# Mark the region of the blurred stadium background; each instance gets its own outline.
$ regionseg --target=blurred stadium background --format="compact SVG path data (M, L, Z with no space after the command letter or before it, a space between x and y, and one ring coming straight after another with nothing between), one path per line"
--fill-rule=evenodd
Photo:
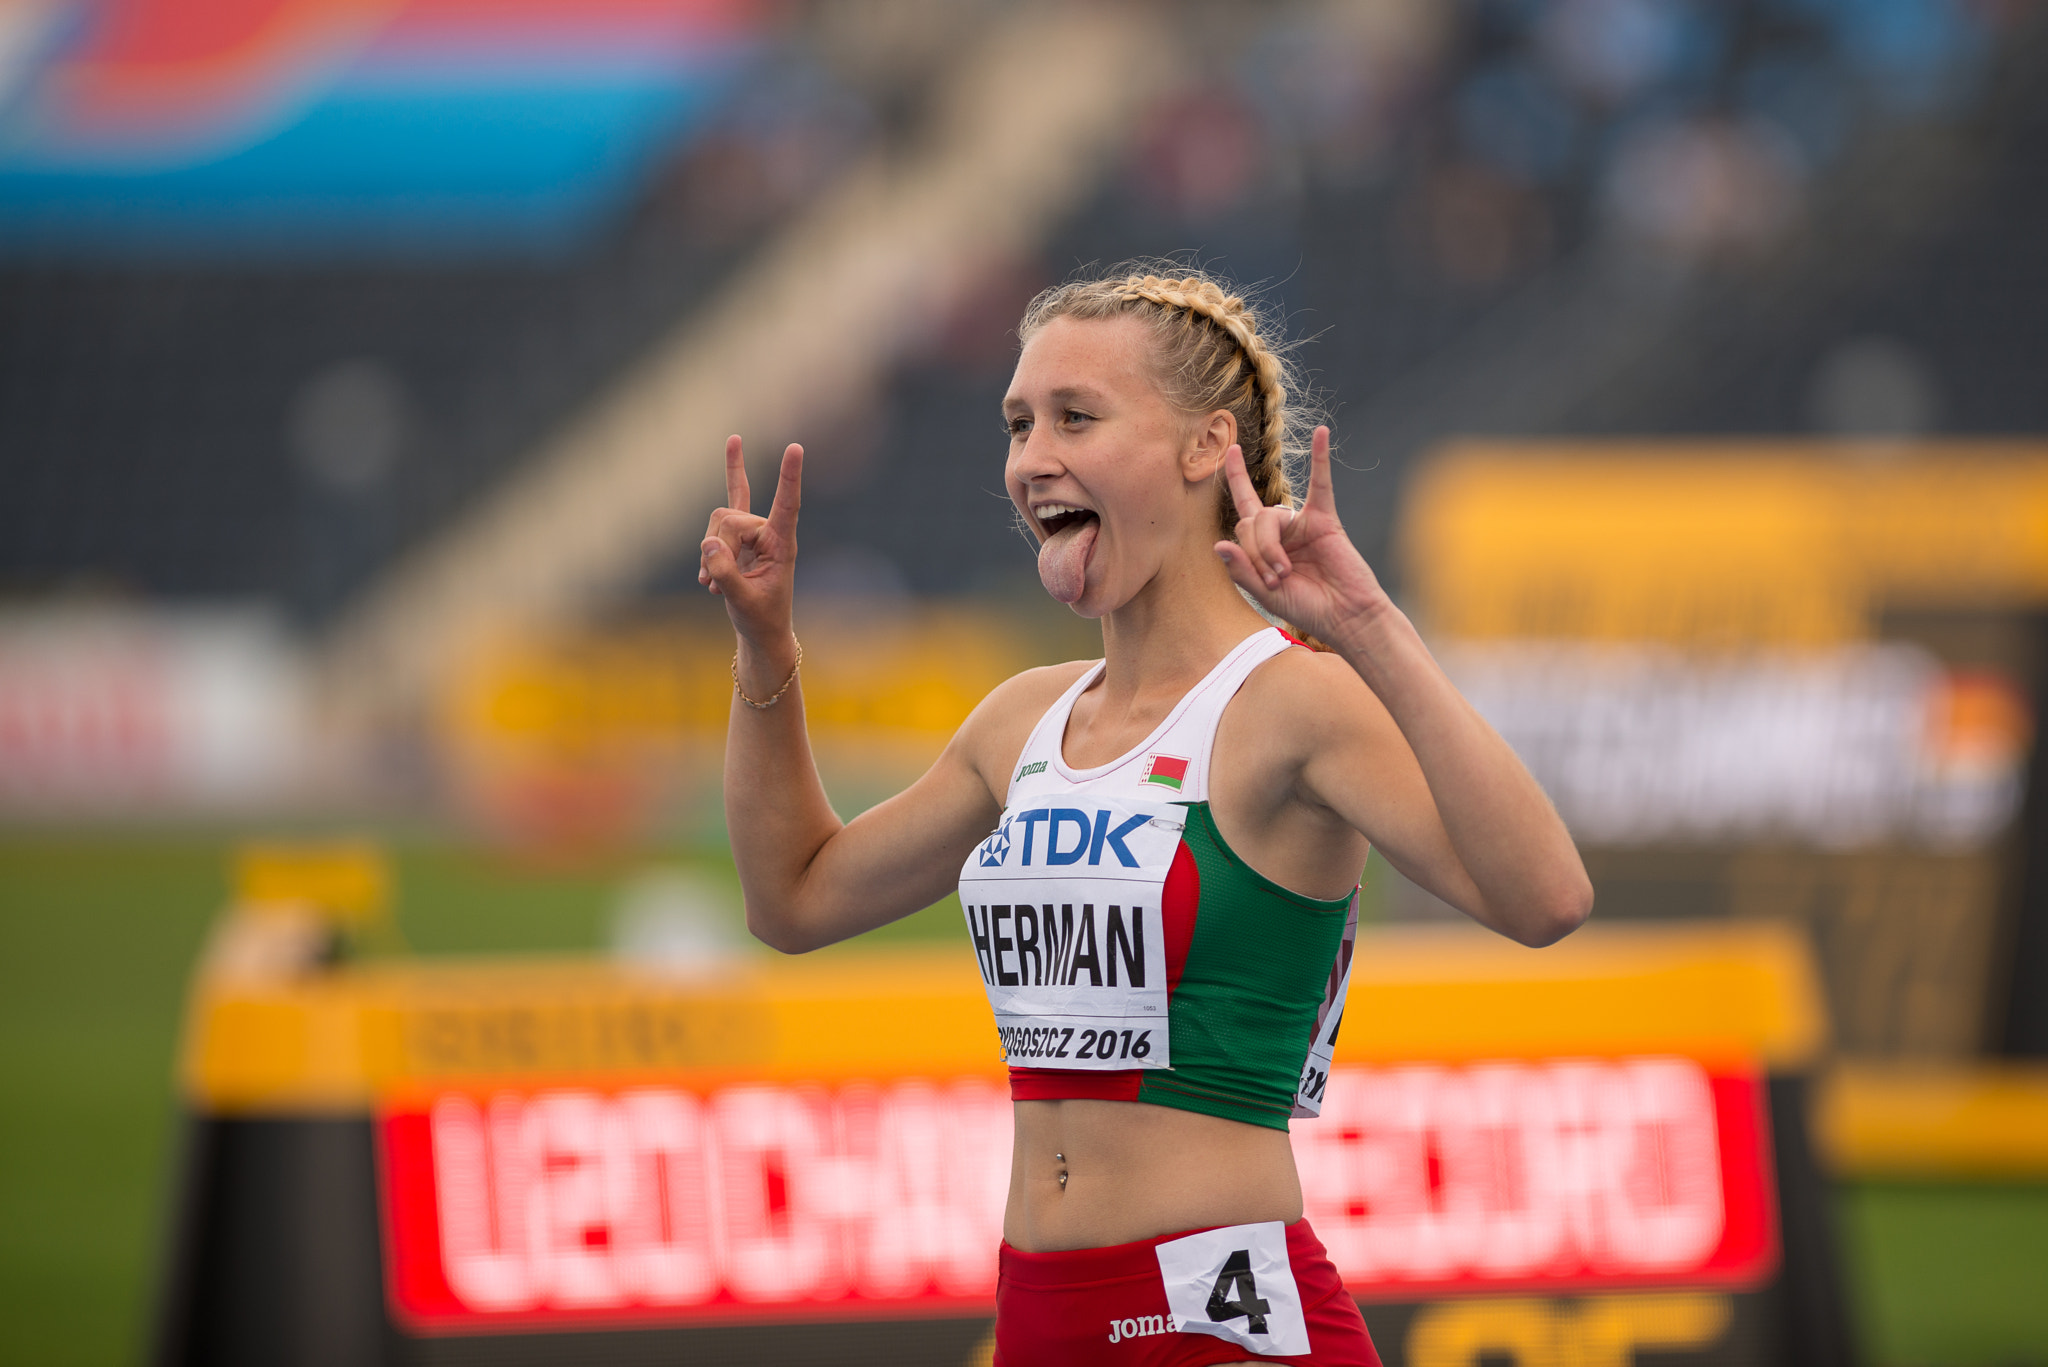
M1770 1123L1813 1123L1817 1186L1778 1151L1787 1276L1764 1311L1657 1300L1660 1330L1604 1337L1597 1299L1470 1301L1552 1319L1457 1340L1420 1295L1379 1327L1389 1362L2048 1364L2048 818L2036 729L2048 676L2048 17L2022 0L1365 0L1083 5L1015 0L0 0L0 1362L636 1360L626 1350L757 1360L760 1339L453 1337L376 1270L401 1253L393 1183L413 1102L378 1093L384 1186L319 1203L332 1167L271 1165L257 1219L359 1241L403 1326L344 1327L224 1288L202 1186L244 1180L205 1114L268 1115L255 1064L206 1053L223 982L392 971L480 955L484 997L523 973L626 972L771 976L744 944L717 789L730 636L691 578L725 433L809 449L800 614L812 724L834 800L850 814L915 774L989 685L1026 664L1095 653L1093 630L1046 601L1001 498L996 418L1022 302L1080 265L1175 251L1258 285L1284 310L1335 423L1345 521L1456 675L1541 776L1584 845L1605 921L1779 932L1816 966L1826 1025L1755 1066L1811 1082ZM979 1339L971 1287L930 1330L860 1360L968 1361ZM1450 914L1374 862L1366 906L1400 946ZM939 946L971 962L957 909L943 905L826 960ZM330 1118L369 1103L312 1087L277 1113ZM807 1361L854 1342L808 1311ZM1529 1056L1511 1020L1477 1056ZM1433 973L1485 952L1450 940Z

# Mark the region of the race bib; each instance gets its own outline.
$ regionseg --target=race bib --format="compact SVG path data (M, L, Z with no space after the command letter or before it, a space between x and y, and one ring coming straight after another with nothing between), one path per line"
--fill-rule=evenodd
M1315 1030L1297 1089L1291 1118L1314 1118L1319 1116L1342 1020L1355 951L1358 919L1358 897L1354 891L1342 939L1317 1016Z
M1000 826L968 858L962 872L960 896L979 967L991 1002L1006 1063L1029 1067L1099 1070L1169 1067L1171 1060L1162 893L1185 825L1185 809L1172 804L1061 794L1036 805L1023 803L1005 812Z
M1274 1221L1212 1229L1159 1244L1156 1253L1175 1330L1222 1337L1262 1355L1285 1356L1308 1354L1311 1347L1300 1294L1291 1269L1283 1223Z

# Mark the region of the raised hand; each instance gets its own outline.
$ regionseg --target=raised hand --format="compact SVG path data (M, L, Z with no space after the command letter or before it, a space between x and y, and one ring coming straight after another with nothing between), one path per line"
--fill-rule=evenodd
M1219 541L1215 548L1234 581L1270 612L1298 628L1337 645L1348 628L1369 618L1390 602L1375 575L1345 534L1336 511L1330 469L1328 428L1319 426L1313 433L1309 492L1300 510L1263 505L1251 483L1239 446L1232 446L1225 457L1226 480L1239 516L1234 541Z
M713 511L701 546L698 582L726 599L728 613L738 634L758 646L781 643L790 633L794 566L797 550L795 534L801 495L802 446L791 443L784 452L771 508L766 518L753 514L740 436L729 436L725 450L727 505Z

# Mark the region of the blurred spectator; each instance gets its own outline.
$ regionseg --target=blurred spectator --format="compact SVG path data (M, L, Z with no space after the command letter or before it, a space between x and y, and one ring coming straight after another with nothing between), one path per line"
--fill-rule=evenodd
M1500 62L1479 69L1459 86L1457 101L1458 128L1465 145L1503 171L1535 183L1556 180L1571 168L1578 154L1581 137L1580 117L1558 90L1542 73L1523 62Z
M764 63L745 81L724 115L672 173L679 191L678 216L693 238L712 246L737 241L807 199L854 162L874 136L877 121L873 108L801 49L790 48Z
M402 382L388 366L372 358L335 363L307 381L293 400L287 421L289 449L306 472L325 488L341 495L365 495L384 483L407 448L411 422Z
M1841 436L1907 438L1935 430L1940 412L1939 386L1926 360L1912 347L1890 336L1858 336L1839 343L1825 354L1811 381L1807 402L1809 422L1820 432Z
M1262 111L1274 139L1288 144L1317 178L1334 185L1353 184L1385 172L1399 113L1420 98L1437 65L1452 10L1421 3L1335 4L1287 12L1248 42L1236 70L1246 98Z
M1674 72L1686 58L1702 55L1704 34L1680 0L1557 0L1544 8L1535 26L1535 46L1553 72L1578 94L1595 103L1611 107L1625 104Z
M1983 16L1996 11L1951 0L1780 0L1788 10L1808 12L1822 18L1843 55L1856 67L1878 103L1904 113L1927 113L1964 92L1983 54Z
M1006 382L1016 354L1016 326L1027 304L1053 277L1041 261L990 261L977 270L970 285L945 316L932 321L928 336L909 353L914 363L928 362L953 368L965 375L1000 378Z
M1141 186L1157 203L1189 220L1207 219L1238 206L1249 190L1266 152L1262 133L1253 114L1234 94L1199 88L1168 99L1151 112L1139 136L1136 163Z
M1687 258L1751 251L1771 243L1791 222L1799 206L1801 184L1796 162L1782 136L1765 124L1703 118L1647 128L1626 140L1617 153L1605 186L1607 209L1625 235Z
M1737 106L1783 131L1795 146L1804 165L1823 166L1841 153L1849 137L1854 117L1853 90L1848 72L1811 53L1787 53L1762 56L1746 65L1735 83Z
M1512 179L1481 163L1466 162L1433 170L1410 205L1406 226L1440 279L1457 286L1482 287L1494 285L1537 264L1548 254L1552 236L1551 221L1545 204Z

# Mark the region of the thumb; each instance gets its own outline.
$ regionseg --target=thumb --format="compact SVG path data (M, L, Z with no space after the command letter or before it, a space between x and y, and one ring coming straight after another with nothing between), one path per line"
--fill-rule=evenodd
M708 537L700 544L700 560L702 575L708 588L715 593L722 593L721 582L734 576L737 570L737 562L731 550L720 537Z
M1235 541L1223 540L1216 543L1214 549L1234 583L1263 603L1267 597L1268 591L1252 567L1249 557Z

